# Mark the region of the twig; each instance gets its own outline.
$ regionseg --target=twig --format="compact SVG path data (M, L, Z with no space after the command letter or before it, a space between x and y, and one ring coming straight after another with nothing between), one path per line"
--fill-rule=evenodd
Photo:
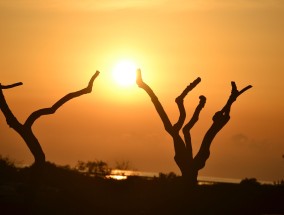
M24 84L22 82L18 82L10 85L1 85L0 83L0 88L3 89L8 89L13 88Z

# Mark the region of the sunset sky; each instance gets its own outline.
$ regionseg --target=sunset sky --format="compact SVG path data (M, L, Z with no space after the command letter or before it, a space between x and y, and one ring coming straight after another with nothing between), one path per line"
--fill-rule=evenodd
M110 166L114 166L116 161L128 161L134 169L152 172L180 172L174 161L174 151L171 137L167 134L147 94L135 85L128 87L122 87L113 80L112 71L116 64L122 60L133 61L142 71L144 81L150 85L161 101L172 122L178 119L178 110L174 101L186 86L198 77L202 79L201 83L185 98L188 120L199 101L198 95L206 95L207 103L196 126L192 129L193 149L196 154L204 135L211 124L214 113L223 107L231 91L231 81L235 81L240 89L250 84L254 87L241 95L233 106L230 121L214 140L211 149L211 155L200 175L206 176L242 179L246 177L275 181L284 179L284 110L284 2L280 0L240 0L236 1L218 0L120 0L67 0L58 1L32 0L0 0L0 82L4 85L21 81L24 85L4 91L5 97L11 109L22 123L32 112L43 107L49 107L66 94L86 87L89 80L97 69L101 72L94 83L93 92L75 99L67 103L54 114L42 117L33 125L33 130L40 142L48 161L74 166L79 159L84 161L99 159L107 162ZM0 112L0 154L11 158L22 164L32 164L33 158L24 142L16 132L7 126L4 116Z

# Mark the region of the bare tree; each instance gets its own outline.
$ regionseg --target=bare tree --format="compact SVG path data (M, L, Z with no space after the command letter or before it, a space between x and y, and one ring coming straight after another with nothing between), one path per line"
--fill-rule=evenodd
M9 85L0 85L0 108L6 119L8 125L16 131L23 139L27 145L32 154L34 158L34 164L37 166L42 166L45 162L45 155L38 140L34 134L32 130L32 126L37 119L44 115L54 114L61 106L67 102L72 99L91 92L92 91L93 83L99 74L99 71L96 72L91 78L87 87L81 90L67 94L50 107L37 110L32 113L26 120L23 124L19 122L12 112L8 105L6 101L3 93L3 89L10 89L14 87L22 85L22 81L17 83Z
M203 96L198 97L200 100L189 122L184 125L186 114L183 102L187 94L199 84L201 80L199 77L190 84L185 89L175 100L179 110L179 120L173 125L169 119L162 105L153 91L142 79L141 71L137 69L137 77L136 82L139 87L146 91L155 107L163 123L165 130L170 134L173 139L175 154L175 161L181 171L183 177L189 186L195 186L197 182L198 171L202 169L210 155L210 147L213 140L217 133L226 125L230 118L230 110L233 103L241 94L252 87L251 84L239 91L236 86L235 82L231 82L232 88L231 93L224 107L213 116L213 123L206 133L204 137L199 150L195 156L193 156L192 148L192 144L190 132L191 129L195 124L198 121L199 115L206 102L206 98ZM180 132L182 128L183 138L181 137Z

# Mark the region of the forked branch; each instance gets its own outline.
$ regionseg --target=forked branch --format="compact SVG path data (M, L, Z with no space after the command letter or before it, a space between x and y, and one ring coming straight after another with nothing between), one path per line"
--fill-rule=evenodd
M197 181L198 171L204 167L206 162L210 155L210 147L214 138L217 134L226 124L230 118L230 109L234 101L243 93L252 87L251 84L239 91L234 81L231 83L232 87L231 95L229 97L224 107L213 116L213 123L206 133L199 150L195 157L193 158L191 138L190 131L199 119L200 112L204 107L207 99L203 96L198 97L200 100L189 122L183 126L186 117L186 113L184 105L184 97L202 80L198 78L189 85L175 100L177 104L180 113L179 118L173 127L157 97L149 86L143 82L140 69L137 72L137 79L136 81L138 86L146 91L150 97L162 121L167 132L172 136L175 152L174 160L180 169L185 180L191 186L197 185ZM179 130L183 127L182 131L184 136L184 140L179 133Z
M206 160L209 158L210 152L210 147L212 142L214 138L217 134L227 123L230 119L230 110L233 103L240 95L252 87L253 86L249 85L241 90L242 91L238 91L235 82L231 82L232 87L231 94L229 97L227 102L221 111L216 112L214 116L213 117L213 123L206 133L203 140L200 148L199 151L195 157L194 160L198 169L202 169L205 165Z
M231 84L232 87L231 94L226 104L221 111L223 113L229 114L231 106L233 103L238 97L239 96L246 91L251 88L252 88L252 85L249 85L242 89L243 90L238 91L237 87L235 83L235 82L232 81Z
M204 108L206 101L206 97L202 95L199 98L200 100L198 105L195 110L194 115L193 113L192 117L187 124L183 127L182 132L183 130L184 139L186 148L191 157L192 157L192 145L190 131L192 128L196 123L198 121L201 110Z
M195 80L189 85L186 88L181 94L181 95L176 98L175 101L176 102L180 113L179 118L176 124L173 125L175 131L178 132L182 127L184 123L186 116L186 112L184 106L184 102L183 104L184 99L189 92L193 89L200 83L201 79L199 76L196 80Z

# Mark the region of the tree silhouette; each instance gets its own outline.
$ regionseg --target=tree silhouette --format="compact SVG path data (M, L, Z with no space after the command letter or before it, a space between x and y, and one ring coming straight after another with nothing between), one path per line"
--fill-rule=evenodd
M106 162L105 162L101 160L97 160L93 161L88 161L86 162L82 161L78 161L76 166L75 167L76 170L88 176L99 177L103 178L111 173L111 169Z
M179 117L177 122L173 125L169 119L162 105L153 91L142 79L140 68L137 72L136 82L139 87L146 91L155 107L163 123L165 130L170 134L173 139L175 154L174 159L182 174L182 176L185 180L187 185L192 186L190 187L197 185L197 181L198 171L202 169L210 155L210 147L214 138L221 129L226 125L230 118L230 110L232 105L241 94L252 87L251 84L239 91L236 86L235 82L231 82L232 88L231 93L224 107L213 116L213 123L206 133L204 137L199 150L195 156L193 156L190 131L197 121L198 121L199 115L206 102L205 96L199 96L200 100L189 122L183 126L186 117L186 113L183 102L187 94L199 84L201 80L199 77L190 84L185 89L175 100L179 110ZM183 139L179 133L182 128Z
M34 158L34 164L37 166L42 166L45 162L45 155L38 140L34 134L32 130L32 126L37 119L44 115L54 114L61 106L67 102L72 99L91 92L92 91L93 83L99 74L99 71L96 72L91 78L87 87L81 90L67 94L51 106L52 107L40 109L33 112L26 120L23 124L19 122L12 112L8 105L6 101L3 93L3 89L10 89L22 85L22 81L17 83L9 85L0 85L0 108L6 119L7 124L12 128L22 137L32 154Z

